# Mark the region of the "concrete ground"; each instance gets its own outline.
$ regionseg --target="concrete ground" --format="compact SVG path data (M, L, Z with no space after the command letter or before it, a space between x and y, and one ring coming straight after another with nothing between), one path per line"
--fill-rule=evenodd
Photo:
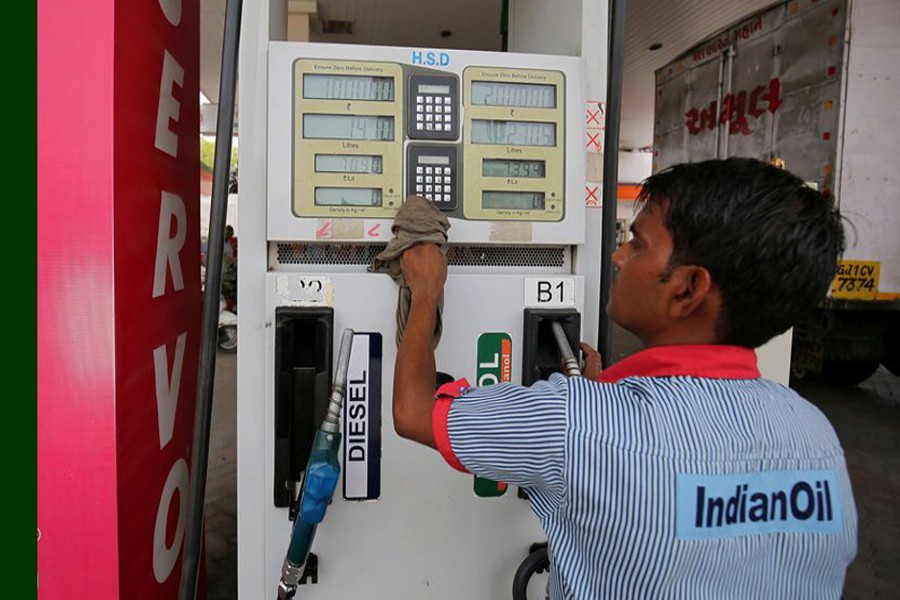
M843 445L858 511L858 550L856 559L848 571L844 593L845 600L900 599L900 570L897 563L900 558L900 444L900 379L882 368L863 384L854 388L840 389L809 381L798 382L794 386L799 393L817 405L831 421Z
M211 418L210 446L205 503L205 538L207 558L207 599L212 600L232 600L237 598L237 534L236 425L236 375L237 367L236 354L221 354L217 356L213 406Z
M856 388L836 388L809 381L796 382L795 387L801 394L819 407L831 421L845 449L859 516L858 555L847 574L844 596L845 600L900 599L900 500L900 378L882 369ZM218 356L211 433L206 504L207 594L208 600L233 600L237 598L236 454L236 356L226 354ZM639 348L641 344L628 334L618 330L613 340L613 354L617 360Z

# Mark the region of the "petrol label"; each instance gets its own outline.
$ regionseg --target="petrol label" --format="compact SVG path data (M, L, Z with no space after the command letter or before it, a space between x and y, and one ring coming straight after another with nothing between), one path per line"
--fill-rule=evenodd
M350 357L343 420L344 427L343 494L345 500L374 500L380 497L381 461L381 427L382 337L380 333L355 333Z
M505 333L484 333L479 337L477 345L477 371L476 376L477 386L481 387L511 381L512 345L510 336ZM474 476L474 491L477 497L497 497L505 495L508 485L505 483Z
M836 299L850 299L873 300L877 297L879 279L880 263L876 261L843 260L839 262L838 271L832 283L832 297Z

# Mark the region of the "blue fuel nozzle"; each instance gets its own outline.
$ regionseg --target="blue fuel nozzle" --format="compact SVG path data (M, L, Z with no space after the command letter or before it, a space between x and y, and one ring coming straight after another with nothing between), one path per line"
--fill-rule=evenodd
M287 600L294 597L297 587L300 582L318 525L323 519L334 494L340 474L340 464L338 459L341 443L339 423L346 383L353 336L353 331L347 328L343 334L339 354L338 365L334 380L327 414L316 435L303 481L299 503L299 510L293 525L289 547L282 568L282 576L278 588L278 600Z
M317 435L316 446L319 446L319 437L330 438L334 440L323 440L329 448L319 448L314 450L309 463L304 480L298 518L306 523L317 524L323 520L327 508L331 501L335 491L340 473L340 466L337 460L337 452L339 451L341 435L335 433L323 435L320 431Z

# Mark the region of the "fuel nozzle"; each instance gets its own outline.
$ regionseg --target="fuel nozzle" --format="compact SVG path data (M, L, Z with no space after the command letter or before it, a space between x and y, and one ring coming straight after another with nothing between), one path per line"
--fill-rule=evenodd
M582 373L578 361L569 344L564 330L560 321L552 321L550 325L555 339L560 352L560 356L568 376L575 376L580 377Z
M295 597L297 587L297 583L288 583L287 581L290 576L286 579L284 571L287 566L287 559L283 565L282 578L278 585L277 600L289 600ZM302 574L302 567L299 567L300 575L297 575L296 580L299 581L299 579Z
M293 598L302 579L318 524L324 519L326 510L332 499L340 474L338 455L341 445L340 418L345 392L349 362L353 339L353 330L345 329L342 338L337 366L326 415L315 437L302 485L296 518L293 525L289 547L283 563L281 579L278 586L278 600L286 600Z
M580 314L574 309L549 309L525 308L524 313L522 379L522 385L529 386L540 380L547 380L554 373L562 372L570 376L581 376L581 370L577 355L573 350L580 338L581 322Z

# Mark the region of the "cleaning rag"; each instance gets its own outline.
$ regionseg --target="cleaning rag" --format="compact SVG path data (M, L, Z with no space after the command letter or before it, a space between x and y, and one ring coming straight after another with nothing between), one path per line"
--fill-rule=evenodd
M400 257L405 250L419 243L432 243L437 245L446 256L448 246L448 238L447 234L450 224L446 216L426 199L419 196L410 196L398 211L392 226L394 236L385 249L375 257L368 268L369 272L378 272L387 273L399 285L398 304L396 314L397 333L396 340L398 346L407 322L411 301L411 292L404 280L400 266ZM443 296L441 297L436 314L433 347L437 347L442 331Z

